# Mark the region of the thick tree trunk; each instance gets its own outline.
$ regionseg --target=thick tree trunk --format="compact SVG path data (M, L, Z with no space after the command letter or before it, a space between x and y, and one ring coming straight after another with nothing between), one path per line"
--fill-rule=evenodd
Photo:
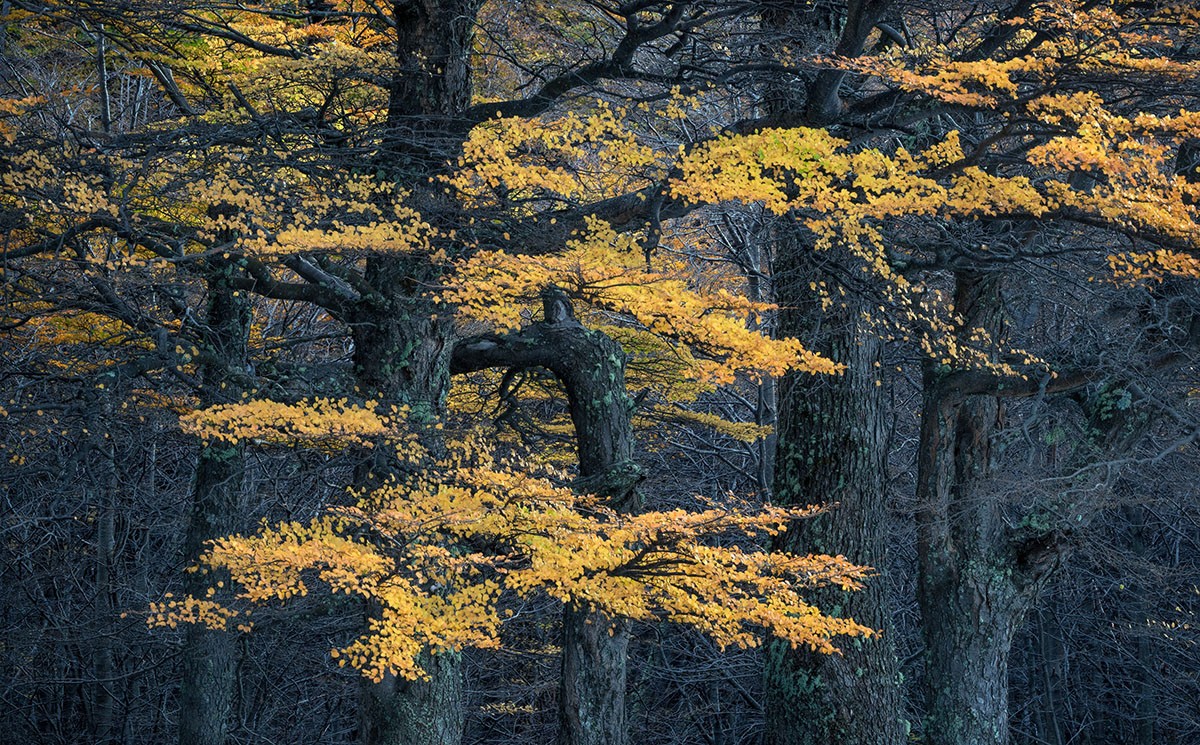
M862 317L869 304L852 287L829 309L822 308L810 284L828 279L832 265L843 269L845 276L857 275L857 261L843 252L815 253L799 227L781 224L775 267L775 298L781 307L779 335L794 336L847 367L839 377L792 374L780 384L773 498L782 505L837 504L835 508L785 535L782 547L792 552L840 554L885 573L888 515L883 493L887 440L879 368L883 344ZM812 597L825 611L848 617L885 632L880 638L853 643L839 656L818 655L775 642L768 647L764 679L765 741L771 745L901 745L907 733L897 660L889 633L890 615L885 584L875 577L857 594L824 589ZM810 53L856 56L861 53L868 34L890 6L887 0L855 1L844 4L763 4L763 29L783 46L800 47ZM803 82L784 79L768 81L764 95L767 115L789 122L819 126L836 120L843 113L839 92L845 73L825 70Z
M959 567L952 582L923 584L921 594L923 629L927 648L926 657L929 697L926 731L928 742L940 745L1003 745L1008 742L1008 661L1013 637L1028 608L1028 603L1016 590L1002 566L982 562Z
M182 657L183 675L180 696L179 745L225 745L233 702L234 681L238 654L235 636L230 632L193 625L187 629ZM212 405L239 400L243 385L251 311L244 294L236 294L218 277L210 279L201 368L202 385L201 405ZM185 540L185 551L189 564L198 558L206 542L242 528L244 453L243 446L215 443L202 445L196 468L192 509ZM219 581L228 579L221 573L188 573L184 586L187 593L202 599Z
M918 457L918 593L926 651L927 697L926 740L933 745L1005 745L1008 741L1008 660L1013 636L1037 592L1032 585L1023 581L1010 548L1001 499L987 492L986 480L992 467L991 441L1001 409L997 397L985 395L964 396L942 384L941 374L929 364L926 372L924 402ZM963 330L984 329L998 342L1002 325L998 277L962 273L956 276L955 310L963 319Z
M606 498L609 505L620 511L637 509L636 485L642 474L632 459L633 443L630 421L632 406L625 389L625 354L618 344L601 332L586 329L575 318L565 295L552 287L543 292L544 320L514 335L482 337L462 342L454 351L454 369L460 373L490 367L544 367L555 374L567 392L577 443L580 477L576 485L579 490ZM569 603L563 618L562 669L559 692L559 745L625 745L628 740L625 698L628 626L624 621Z
M565 298L549 290L544 297L545 321L550 324L577 328L578 333L564 339L559 361L552 368L568 392L579 457L580 489L605 498L617 510L630 511L636 508L633 486L641 473L632 460L633 445L630 418L632 407L625 390L625 354L618 344L601 332L583 329L574 318ZM562 670L559 691L559 745L625 745L628 741L625 698L627 654L629 631L627 622L569 604L563 615Z
M780 334L798 337L847 368L840 376L789 375L781 382L773 500L780 505L829 504L830 511L799 525L784 536L783 547L791 552L841 554L854 562L885 570L888 517L884 494L886 431L879 367L882 343L864 322L861 303L853 300L825 311L809 289L809 280L817 275L816 259L801 246L798 236L786 236L777 263L777 301L781 304ZM906 740L897 662L889 633L890 615L885 584L876 576L859 592L849 593L830 588L819 592L811 599L824 609L885 631L882 637L846 645L842 655L820 655L777 642L768 647L765 675L766 742L778 744L856 745L860 743L895 744ZM822 260L839 260L824 254Z
M407 681L388 674L382 682L365 684L363 691L362 724L362 740L373 745L437 745L460 742L463 734L461 664L459 655L451 653L433 655L426 653L420 661L429 676L429 681Z
M460 227L439 213L443 205L440 191L423 190L457 155L460 142L446 141L447 123L471 104L470 58L473 29L482 0L428 0L394 4L396 67L390 84L386 136L377 159L382 172L413 191L411 202L431 224L451 230ZM433 426L444 416L454 326L449 314L428 297L428 289L438 284L437 271L424 256L370 257L364 279L373 290L351 314L354 342L355 377L361 395L385 405L408 405L411 423L426 426L423 443L434 455L442 451L441 432ZM425 667L430 676L428 681L363 683L360 740L369 745L456 745L464 731L460 656L456 654L427 655ZM368 487L397 464L385 462L380 448L358 484Z
M366 278L380 292L359 305L352 320L355 346L353 361L359 394L384 406L408 406L410 423L421 432L422 445L435 457L445 451L441 431L435 426L444 416L450 376L449 360L453 329L450 315L416 290L434 279L433 269L420 257L372 257L368 262ZM363 680L361 694L360 741L368 745L452 745L462 739L464 718L460 655L425 653L422 664L429 676L428 680L406 681L389 676L378 683ZM361 489L381 483L403 467L385 448L374 448L355 478Z
M629 640L628 624L620 620L610 620L602 615L571 605L563 612L562 671L559 690L559 726L557 742L561 745L625 745L628 741L625 700L627 651Z

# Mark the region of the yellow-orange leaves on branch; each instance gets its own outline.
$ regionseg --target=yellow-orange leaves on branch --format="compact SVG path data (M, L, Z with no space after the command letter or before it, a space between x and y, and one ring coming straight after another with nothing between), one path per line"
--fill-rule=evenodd
M797 339L772 339L753 329L754 321L775 308L769 303L755 302L728 288L688 282L698 271L680 258L658 257L655 269L648 268L635 236L617 233L609 224L592 218L584 235L569 242L565 251L533 262L499 251L477 256L458 265L454 284L443 293L444 299L458 304L464 316L486 322L502 332L518 328L543 287L557 285L595 308L623 314L639 329L679 345L690 364L692 379L703 386L730 383L738 372L756 378L780 375L790 370L830 374L840 370L834 362L806 349Z
M199 409L180 417L180 426L184 432L204 439L224 442L326 447L336 448L350 445L371 446L377 441L403 442L406 448L418 448L414 435L404 429L405 410L396 409L385 415L378 413L370 401L364 406L351 404L344 399L338 400L319 398L295 403L285 403L267 400L254 400ZM409 450L412 457L419 457L421 453Z
M751 508L746 505L690 512L682 510L623 515L527 470L500 463L465 443L457 443L448 459L424 472L390 483L361 497L356 507L338 509L308 524L285 523L249 536L233 536L216 541L201 559L205 567L225 569L241 588L241 597L254 602L285 600L309 593L316 587L371 599L379 611L368 632L333 655L375 680L390 672L408 678L424 676L418 661L422 649L443 650L497 645L505 593L541 593L628 619L669 620L697 628L722 646L755 646L766 631L795 645L832 653L836 636L867 636L874 632L852 620L827 617L804 600L804 591L827 585L855 590L868 571L837 557L770 553L745 547L783 531L790 521L813 514L811 509ZM741 536L732 548L718 536ZM191 620L191 613L180 612L177 621Z

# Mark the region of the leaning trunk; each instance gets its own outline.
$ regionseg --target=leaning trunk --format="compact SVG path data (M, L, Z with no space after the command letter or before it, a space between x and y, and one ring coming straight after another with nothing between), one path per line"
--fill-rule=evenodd
M601 332L581 329L563 352L561 362L551 368L563 383L569 396L579 455L580 490L605 498L608 504L619 511L631 511L637 507L633 487L640 474L632 459L633 443L630 422L632 405L625 391L625 354L618 344ZM629 741L625 706L627 651L630 636L628 623L569 603L563 615L562 672L559 691L559 745L624 745ZM563 297L547 292L545 304L547 322L577 325Z
M601 332L587 329L576 320L565 294L553 287L543 292L544 320L512 335L479 337L461 342L454 350L453 362L456 373L495 367L523 369L537 366L551 370L566 389L576 436L580 476L575 486L579 491L603 497L611 508L628 513L637 507L636 485L642 473L632 459L633 443L630 420L632 405L625 390L625 354L618 344ZM578 604L568 603L563 619L562 670L559 692L559 745L625 745L628 740L625 700L628 624Z

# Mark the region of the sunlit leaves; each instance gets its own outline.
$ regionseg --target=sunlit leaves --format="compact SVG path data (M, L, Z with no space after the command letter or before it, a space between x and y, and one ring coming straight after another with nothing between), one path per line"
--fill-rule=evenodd
M793 644L832 653L836 635L861 636L874 633L851 620L827 617L804 601L803 591L829 585L855 590L867 571L840 558L767 553L755 546L813 511L749 506L621 515L540 475L531 474L524 464L499 462L468 444L459 444L446 461L363 495L355 507L339 509L309 524L287 523L216 541L202 559L204 566L228 570L248 601L286 600L312 592L314 580L327 591L368 598L380 610L367 633L333 655L376 680L388 672L410 678L424 676L418 662L421 649L445 650L498 644L503 593L541 593L617 616L642 620L662 619L693 626L724 646L756 646L765 630ZM155 610L175 622L226 616L227 611L198 610L188 603L171 616L169 608Z
M648 268L634 236L616 233L608 224L593 219L586 234L568 243L566 250L535 263L498 251L478 256L461 264L445 297L459 305L466 316L485 321L502 331L518 327L528 302L550 283L561 287L598 308L629 315L640 328L663 339L680 342L691 367L691 379L700 384L730 383L738 372L757 377L776 375L794 369L817 373L835 373L838 368L832 362L805 349L797 339L771 339L751 329L751 321L774 308L770 304L753 302L725 287L698 287L688 282L689 267L664 257L652 268Z
M536 200L586 201L612 196L647 185L651 178L663 172L668 161L666 155L640 142L625 120L625 114L601 103L594 111L584 116L572 112L560 118L499 118L474 128L465 142L457 171L445 180L462 200L470 206L503 205L523 211L539 206Z
M963 355L977 347L946 348L946 334L958 322L910 285L903 271L906 257L891 244L887 231L892 223L917 217L946 226L980 218L1035 219L1056 216L1069 226L1071 221L1191 244L1200 233L1197 183L1175 172L1177 144L1194 135L1194 115L1182 111L1178 117L1142 117L1132 120L1108 112L1098 95L1051 96L1029 104L1029 112L1069 131L1028 149L1024 157L1028 169L1009 175L972 164L981 154L964 154L956 132L916 155L900 147L892 155L873 149L857 149L821 130L799 128L723 137L691 151L681 163L682 176L672 181L673 192L680 198L702 203L732 200L760 203L779 215L793 215L812 231L816 250L840 245L854 252L894 302L895 316L917 326L923 347L937 360L989 365L987 352ZM1188 274L1188 267L1176 260L1157 263L1160 271L1170 267ZM1094 180L1080 182L1073 175L1081 170L1096 174ZM986 349L991 342L981 338L978 349Z
M422 454L412 434L403 429L405 411L397 409L381 415L370 401L366 406L351 404L347 400L318 399L293 403L285 403L261 399L200 409L180 417L180 425L183 432L214 442L296 445L337 449L352 445L370 447L383 438L401 441L410 457L417 458Z

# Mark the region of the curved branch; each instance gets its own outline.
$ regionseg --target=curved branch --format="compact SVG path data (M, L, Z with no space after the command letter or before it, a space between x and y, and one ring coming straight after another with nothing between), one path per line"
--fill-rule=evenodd
M502 335L490 334L463 339L455 346L451 358L451 373L460 374L496 367L515 369L541 367L550 370L560 381L566 390L578 448L580 476L577 488L607 498L616 509L631 510L636 502L635 486L641 479L641 469L633 463L633 441L630 417L632 406L625 389L625 354L617 343L601 332L584 327L575 317L569 299L561 289L550 287L542 292L544 320L516 332Z

